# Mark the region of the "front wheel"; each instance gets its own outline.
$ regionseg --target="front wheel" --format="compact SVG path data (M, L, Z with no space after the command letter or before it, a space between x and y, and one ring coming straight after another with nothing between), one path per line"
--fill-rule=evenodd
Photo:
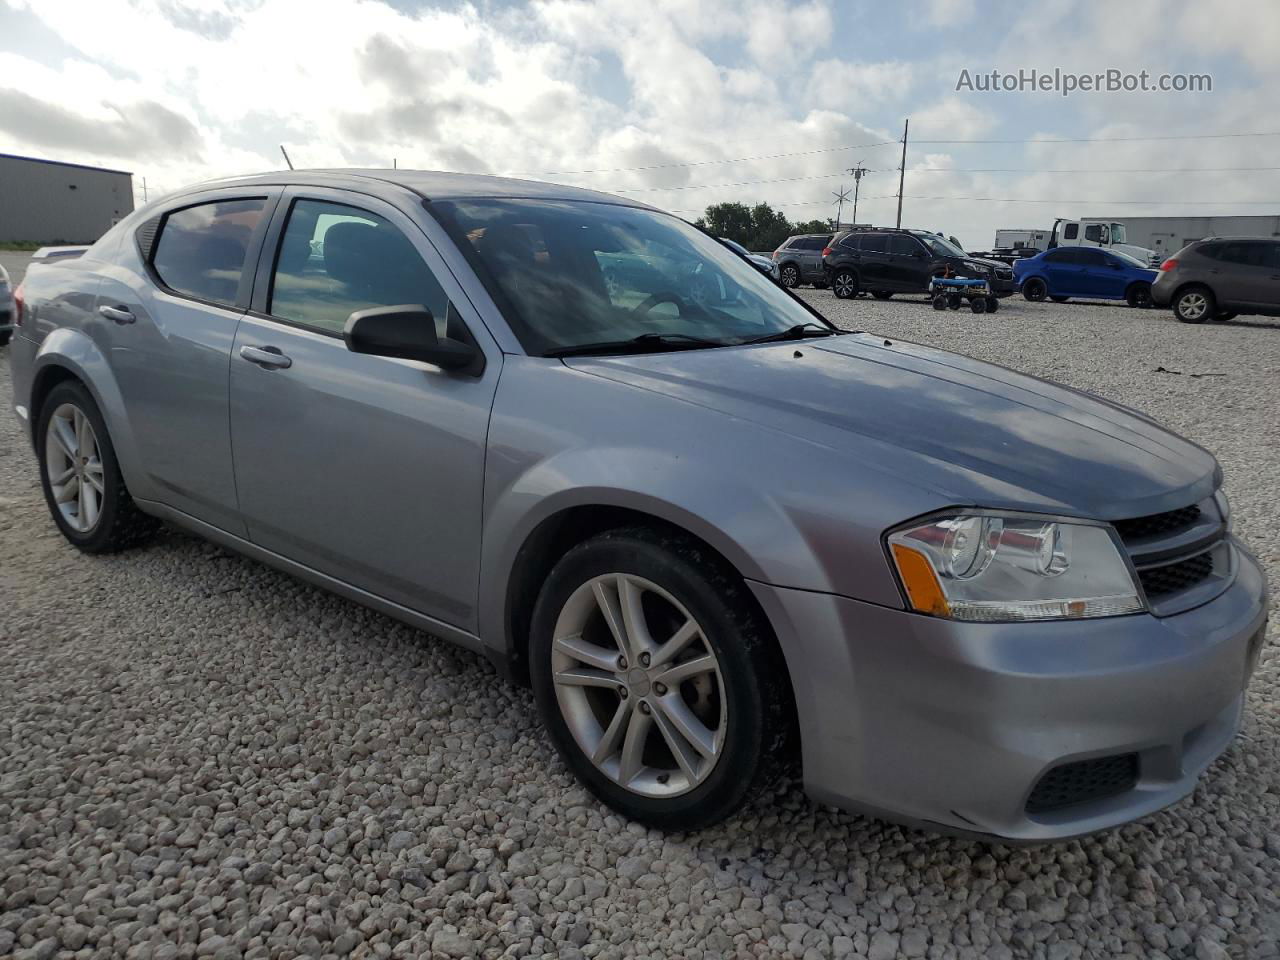
M1022 292L1025 299L1032 302L1042 302L1048 294L1046 285L1043 279L1036 277L1031 277L1022 284Z
M1217 308L1212 294L1207 288L1199 287L1193 287L1179 293L1173 304L1173 311L1178 319L1185 323L1199 324L1214 316Z
M859 291L858 277L852 272L846 269L839 269L833 274L831 282L832 288L836 297L842 299L850 299L856 297Z
M782 286L791 289L797 288L801 281L799 269L795 264L787 264L782 267L780 273L780 278Z
M597 797L629 818L663 829L692 831L730 816L780 771L791 750L789 686L778 645L739 577L704 547L680 536L636 528L605 533L570 550L555 566L542 589L532 619L529 669L541 716L564 762Z
M85 387L74 381L64 381L50 390L37 419L35 432L42 488L53 519L66 539L85 553L112 553L139 543L154 531L158 521L140 512L127 491L101 412Z

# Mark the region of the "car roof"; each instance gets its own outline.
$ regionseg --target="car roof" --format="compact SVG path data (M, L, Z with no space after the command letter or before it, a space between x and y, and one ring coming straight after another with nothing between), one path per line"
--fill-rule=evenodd
M1241 235L1225 235L1223 236L1211 236L1202 238L1192 242L1197 243L1225 241L1254 241L1280 243L1280 237L1271 236Z
M428 200L440 200L464 198L507 198L572 200L605 203L648 209L658 209L642 202L593 190L548 182L477 174L405 169L338 169L290 170L224 178L191 185L170 197L197 191L232 186L324 186L340 188L359 185L364 192L393 193L397 188L406 189Z

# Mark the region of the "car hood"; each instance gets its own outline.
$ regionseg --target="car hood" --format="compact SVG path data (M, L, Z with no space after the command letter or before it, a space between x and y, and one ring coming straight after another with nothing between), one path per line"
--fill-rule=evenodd
M1000 268L1008 268L1009 264L1005 262L977 256L965 255L967 259L993 269Z
M566 361L574 369L666 395L850 454L853 464L935 493L944 503L1035 510L1107 520L1155 513L1184 506L1209 495L1221 479L1215 458L1204 449L1168 431L1144 415L1101 398L991 364L925 346L856 334L776 344Z

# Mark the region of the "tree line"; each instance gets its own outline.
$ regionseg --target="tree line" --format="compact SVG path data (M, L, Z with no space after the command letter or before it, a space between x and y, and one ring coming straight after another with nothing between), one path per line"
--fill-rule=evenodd
M796 234L831 232L831 226L827 221L815 220L791 223L782 212L773 209L768 203L759 203L752 206L736 202L723 202L706 207L704 215L695 221L695 226L714 236L734 240L751 251L772 252L789 236Z

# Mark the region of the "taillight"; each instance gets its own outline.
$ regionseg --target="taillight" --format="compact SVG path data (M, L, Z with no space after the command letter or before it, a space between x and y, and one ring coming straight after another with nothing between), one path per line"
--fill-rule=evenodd
M15 303L15 326L21 326L24 318L24 284L20 283L14 291L13 295Z
M1162 263L1159 268L1160 271L1169 271L1177 268L1179 264L1177 258L1169 258Z
M824 258L832 253L832 247L826 246L822 250L821 254Z

